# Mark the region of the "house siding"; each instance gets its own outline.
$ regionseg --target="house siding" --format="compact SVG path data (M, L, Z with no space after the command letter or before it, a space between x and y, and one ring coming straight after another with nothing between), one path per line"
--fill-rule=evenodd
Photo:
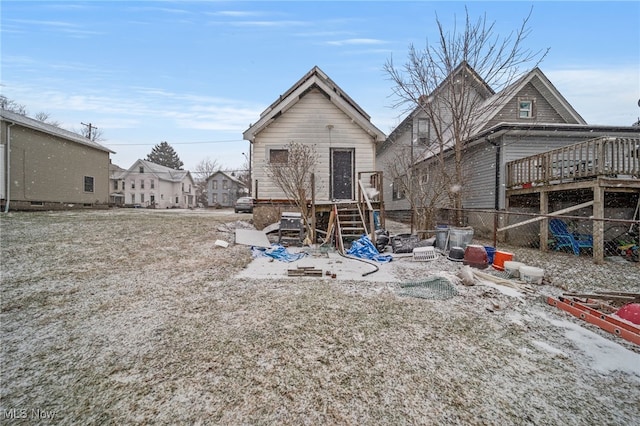
M373 171L375 166L375 146L371 137L349 117L335 106L320 90L313 89L308 92L296 103L257 135L253 144L253 158L256 164L269 164L269 149L282 149L292 142L308 145L314 145L318 158L314 172L316 183L316 201L328 201L330 196L330 153L332 148L354 149L354 178L361 171ZM258 184L256 196L260 199L283 199L284 195L281 189L275 185L267 175L265 167L257 167L253 172L253 178Z
M11 126L10 167L10 202L32 202L103 205L108 205L109 195L109 153L105 151L64 139L64 138L24 127L18 124ZM93 177L93 192L86 192L84 186L84 176ZM3 121L2 134L3 141L7 139L7 125Z
M550 124L565 123L566 121L547 100L539 90L532 83L528 83L513 97L507 103L483 128L488 129L500 123L520 123L528 121L532 123L545 123ZM534 100L534 116L529 119L525 119L519 118L519 99Z
M140 165L146 171L146 167L143 163L137 162L121 177L125 184L124 193L124 205L133 205L138 204L144 207L165 208L191 208L195 207L195 183L188 172L181 181L174 181L165 179L152 172L145 171L142 173L138 172ZM154 182L154 188L151 188L151 182L152 178ZM151 202L151 196L154 196L154 203ZM142 188L141 181L144 181L144 188ZM132 182L136 184L132 189Z

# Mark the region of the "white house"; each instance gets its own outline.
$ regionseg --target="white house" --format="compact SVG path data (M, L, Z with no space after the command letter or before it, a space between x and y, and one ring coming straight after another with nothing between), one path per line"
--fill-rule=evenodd
M257 200L276 200L285 198L284 193L272 181L266 173L266 165L275 160L280 161L287 156L287 146L292 142L314 146L319 159L315 168L316 201L354 200L356 196L356 180L359 172L374 172L376 163L376 144L385 140L385 134L372 124L368 114L320 69L316 65L263 112L256 123L250 126L243 134L243 138L251 143L252 175L254 187L251 192Z
M125 187L120 190L124 193L124 205L157 208L192 208L196 206L195 183L189 171L173 169L144 160L137 160L131 167L120 176L119 181Z

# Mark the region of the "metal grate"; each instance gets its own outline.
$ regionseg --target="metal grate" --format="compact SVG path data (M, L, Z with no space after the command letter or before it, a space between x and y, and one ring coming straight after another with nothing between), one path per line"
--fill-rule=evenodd
M438 276L434 276L423 281L417 282L401 283L398 292L399 295L428 299L445 300L457 295L457 291L452 283L446 278Z
M435 250L435 247L431 246L425 247L418 247L413 249L413 261L431 261L437 259L437 254Z

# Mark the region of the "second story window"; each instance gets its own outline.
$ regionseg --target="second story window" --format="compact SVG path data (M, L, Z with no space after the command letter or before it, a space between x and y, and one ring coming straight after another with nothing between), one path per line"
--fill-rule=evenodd
M125 182L123 179L121 186L123 191L125 190Z
M144 181L144 179L141 179L140 182L140 188L143 189L145 188Z
M155 189L155 183L154 179L150 179L150 187L151 189Z
M520 99L518 103L518 117L521 118L533 118L534 116L533 105L533 101L531 100Z
M286 149L270 149L269 152L269 163L278 164L286 164L288 161L288 150Z
M145 167L141 166L139 168L139 173L142 173L140 174L144 173L144 168Z
M131 189L135 189L135 180L131 180Z
M222 189L224 190L228 189L228 182L225 178L222 182Z
M114 190L118 190L119 187L118 182L116 179L113 183L114 183L113 188Z
M426 118L419 118L417 125L417 135L418 143L425 145L429 143L430 137L429 130L430 132L429 120Z
M215 180L212 180L212 190L217 190L218 188L216 187L218 187L217 183L219 183Z

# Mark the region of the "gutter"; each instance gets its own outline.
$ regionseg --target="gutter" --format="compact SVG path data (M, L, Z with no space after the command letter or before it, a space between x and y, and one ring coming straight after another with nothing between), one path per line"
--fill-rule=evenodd
M9 209L10 199L11 175L10 170L10 156L11 148L10 150L11 138L11 127L15 125L13 121L12 123L8 123L7 128L7 142L5 159L6 167L6 189L5 208L4 213L8 213Z

